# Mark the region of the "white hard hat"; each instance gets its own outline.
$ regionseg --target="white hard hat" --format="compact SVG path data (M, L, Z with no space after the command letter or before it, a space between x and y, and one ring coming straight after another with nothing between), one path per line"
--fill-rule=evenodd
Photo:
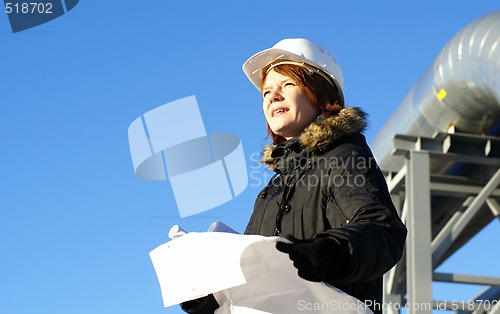
M290 39L284 39L275 44L272 48L266 49L253 55L243 65L243 71L256 88L260 90L263 73L270 65L281 60L293 61L295 63L302 63L311 66L316 69L322 71L318 74L325 74L332 79L338 90L341 98L343 98L343 92L344 80L341 68L335 57L319 45L307 39L301 38L294 38Z

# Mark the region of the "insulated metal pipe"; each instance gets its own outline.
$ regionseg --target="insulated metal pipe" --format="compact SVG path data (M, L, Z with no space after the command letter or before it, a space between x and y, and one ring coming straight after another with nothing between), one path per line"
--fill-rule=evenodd
M371 143L372 150L382 170L387 171L396 171L401 168L403 161L392 155L392 140L395 134L405 134L423 136L431 136L437 132L446 132L452 125L457 131L478 134L490 132L494 126L500 122L500 11L496 11L473 22L464 28L448 42L428 69L411 90Z

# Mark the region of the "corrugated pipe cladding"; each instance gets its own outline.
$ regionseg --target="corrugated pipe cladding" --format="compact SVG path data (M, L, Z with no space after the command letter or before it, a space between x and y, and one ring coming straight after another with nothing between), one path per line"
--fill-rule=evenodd
M494 126L500 124L500 11L496 11L473 22L464 28L447 43L421 78L414 86L400 105L371 143L376 158L379 162L382 169L389 167L389 157L391 153L392 143L391 139L397 134L407 134L425 136L431 136L436 132L444 132L452 125L460 132L477 134L490 132Z

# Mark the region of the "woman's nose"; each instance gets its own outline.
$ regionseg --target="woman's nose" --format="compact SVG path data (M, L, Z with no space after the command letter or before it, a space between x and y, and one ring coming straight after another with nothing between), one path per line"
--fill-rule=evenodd
M282 95L278 92L273 92L271 95L270 100L271 102L282 101L284 99Z

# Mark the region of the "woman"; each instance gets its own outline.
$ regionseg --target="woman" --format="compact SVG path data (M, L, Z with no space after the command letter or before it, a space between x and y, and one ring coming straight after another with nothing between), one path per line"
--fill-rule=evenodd
M243 70L252 83L262 92L264 114L266 118L268 132L274 144L265 148L262 161L276 173L256 199L254 210L244 234L255 234L267 236L284 236L293 243L277 242L277 249L289 255L301 278L312 281L324 281L371 305L374 313L381 313L382 295L382 276L401 258L407 230L399 218L390 198L384 178L375 161L362 133L366 125L366 115L360 108L344 108L342 71L333 56L316 44L305 39L285 39L276 44L273 48L257 53L244 63ZM212 312L218 305L210 296L196 301L194 313Z
M276 235L285 236L292 240L293 244L277 243L277 249L288 254L298 271L298 275L307 280L327 282L369 304L382 305L382 275L396 264L402 254L407 230L399 218L391 200L384 178L377 165L362 133L366 125L366 115L360 108L344 108L343 77L338 63L325 49L306 39L285 39L274 46L251 57L243 66L245 73L263 95L263 110L267 121L268 131L275 145L266 147L262 160L276 174L258 197L245 234ZM381 312L378 308L372 307L373 312Z

